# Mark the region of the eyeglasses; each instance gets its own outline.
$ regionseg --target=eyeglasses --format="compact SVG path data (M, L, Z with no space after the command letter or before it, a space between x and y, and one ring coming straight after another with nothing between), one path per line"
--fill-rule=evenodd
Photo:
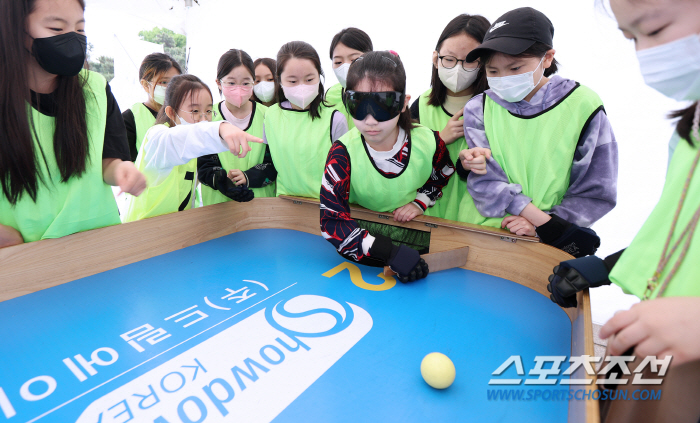
M343 100L349 114L356 120L364 120L367 115L371 115L379 122L391 120L400 114L403 108L405 100L405 93L396 91L380 92L358 92L349 90L344 93Z
M458 59L452 56L437 56L440 60L443 67L447 69L451 69L455 67L459 63L457 62L462 62L462 68L466 71L471 72L479 70L479 65L478 61L472 62L473 63L466 62L466 58L464 59Z
M213 117L217 117L217 112L212 110L200 112L195 110L196 111L188 111L180 109L178 110L180 111L190 113L193 120L198 120L205 119L211 121Z

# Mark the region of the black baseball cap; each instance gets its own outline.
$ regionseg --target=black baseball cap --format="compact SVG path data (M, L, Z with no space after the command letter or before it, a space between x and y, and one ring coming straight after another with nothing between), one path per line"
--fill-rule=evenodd
M537 42L552 46L554 30L552 23L544 14L535 9L528 7L524 7L510 11L499 17L493 25L489 28L481 45L469 53L466 58L469 63L476 60L489 50L511 55L517 55L525 51Z

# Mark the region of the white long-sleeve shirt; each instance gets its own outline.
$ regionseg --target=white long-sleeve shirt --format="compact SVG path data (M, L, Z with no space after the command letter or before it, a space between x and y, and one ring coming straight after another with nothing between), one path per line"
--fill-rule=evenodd
M164 125L154 125L147 133L143 144L136 160L136 165L144 174L149 186L157 186L165 180L175 166L186 164L191 160L204 155L217 154L229 150L219 134L219 127L225 121L211 122L204 121L196 124L182 125L171 127Z

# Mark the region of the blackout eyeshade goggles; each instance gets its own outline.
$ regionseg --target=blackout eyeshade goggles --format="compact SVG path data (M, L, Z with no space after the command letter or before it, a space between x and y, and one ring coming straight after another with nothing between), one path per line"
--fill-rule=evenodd
M403 108L405 99L405 94L397 91L379 92L358 92L350 90L344 92L343 101L348 112L355 120L364 120L368 114L373 116L378 122L382 122L393 119L400 114Z

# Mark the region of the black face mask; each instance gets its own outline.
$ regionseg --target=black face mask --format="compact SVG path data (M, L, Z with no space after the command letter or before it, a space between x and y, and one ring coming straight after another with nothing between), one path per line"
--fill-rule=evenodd
M86 58L87 40L86 36L75 32L70 32L60 35L44 38L33 39L32 54L43 69L49 73L56 75L67 76L74 76L78 74L83 67Z

